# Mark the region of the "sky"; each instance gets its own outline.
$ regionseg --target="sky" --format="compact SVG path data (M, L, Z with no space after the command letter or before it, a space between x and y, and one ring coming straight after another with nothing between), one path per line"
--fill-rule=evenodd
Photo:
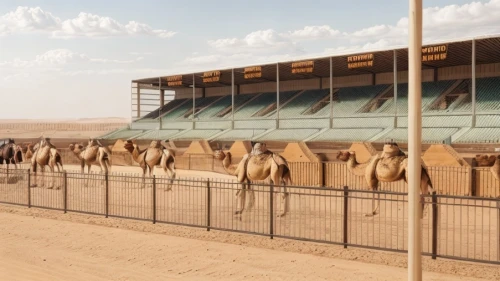
M311 0L306 2L293 0L216 1L156 1L152 0L130 1L126 0L102 1L87 0L83 1L24 1L2 0L0 4L0 94L2 107L0 119L49 119L117 117L131 118L131 79L161 76L267 62L275 62L310 56L325 56L348 51L360 51L404 45L408 43L408 1L394 0L361 1ZM423 23L424 43L500 33L500 0L471 1L463 0L424 0Z

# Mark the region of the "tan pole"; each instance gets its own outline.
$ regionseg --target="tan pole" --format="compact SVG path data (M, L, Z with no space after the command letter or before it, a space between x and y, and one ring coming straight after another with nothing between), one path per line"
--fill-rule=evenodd
M408 212L408 281L422 281L421 252L422 242L421 235L421 224L420 217L421 211L419 191L421 170L421 84L422 67L421 65L422 31L422 0L409 0L409 45L408 49L409 69L408 77L409 79L408 87L409 91L408 114L408 167L409 171L408 180L408 199L409 203Z

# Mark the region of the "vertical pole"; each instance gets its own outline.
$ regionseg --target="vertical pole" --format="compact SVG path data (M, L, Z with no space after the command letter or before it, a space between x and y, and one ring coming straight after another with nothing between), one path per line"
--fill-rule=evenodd
M274 225L273 227L274 219L274 197L273 199L274 191L273 184L271 183L269 187L270 187L269 198L270 220L270 227L269 231L270 235L270 238L273 239L274 235Z
M108 218L109 210L109 179L107 171L105 174L105 217Z
M408 215L408 281L422 281L421 254L421 227L420 216L422 211L419 202L419 191L421 171L421 77L422 73L421 68L422 28L422 0L409 0L409 46L408 50L409 54L409 76L408 125L408 167L409 171L408 190L408 202L409 200Z
M438 212L437 201L437 197L436 193L433 193L432 196L432 259L436 259L437 255L437 245L438 241L437 237L438 233Z
M159 79L159 86L160 104L158 116L159 122L159 128L161 131L162 127L161 110L164 105L164 91L162 89L162 80L160 76Z
M393 53L393 77L394 101L394 127L397 128L398 126L398 112L397 103L398 83L398 78L397 59L397 50L394 50Z
M231 102L232 102L231 110L232 120L232 124L231 128L234 129L234 86L234 69L232 69L231 74L231 92L232 98Z
M140 100L140 85L141 84L137 83L137 103L136 101L137 107L137 118L139 119L141 117L141 113L140 106L141 105Z
M63 205L64 213L67 213L67 172L65 171L63 171Z
M27 189L28 187L28 199L27 197L28 208L31 208L31 184L30 169L27 170L28 175L26 176L28 176L27 180L28 184Z
M207 208L207 231L210 231L211 223L211 194L210 181L211 180L207 179L207 184L206 182L207 190L207 204L206 202Z
M329 79L330 91L330 128L333 128L333 65L332 58L331 56L329 60L330 64L330 75Z
M348 238L348 186L344 186L344 205L343 224L343 238L344 248L347 248Z
M475 127L476 123L476 43L474 38L472 41L472 74L471 72L472 88L472 127Z
M156 222L156 193L157 189L156 184L156 175L153 175L153 180L152 178L153 183L152 194L152 216L153 224L157 223Z
M279 126L279 105L280 107L279 98L280 87L279 72L279 63L277 63L276 66L276 88L277 94L276 92L277 98L277 108L276 106L277 114L276 127L278 130Z
M192 95L193 93L192 111L193 112L192 117L193 115L192 119L193 123L192 124L192 129L196 128L195 127L194 123L195 121L194 117L195 117L195 89L196 91L195 84L195 75L193 72L193 90Z

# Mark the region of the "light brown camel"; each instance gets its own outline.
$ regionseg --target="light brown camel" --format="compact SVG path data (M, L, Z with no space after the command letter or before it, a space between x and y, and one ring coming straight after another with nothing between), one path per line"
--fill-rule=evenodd
M489 156L485 154L483 155L479 154L475 156L476 164L477 162L477 167L490 167L490 172L492 173L493 177L500 181L500 155L495 156L493 155L489 155Z
M128 141L124 144L124 148L132 154L132 158L139 164L143 171L142 187L146 186L145 185L145 180L146 170L149 169L149 176L151 177L155 166L158 165L163 168L164 172L170 177L170 183L165 191L168 191L172 189L171 185L172 185L176 177L175 162L175 151L169 148L163 146L160 141L154 140L150 143L150 145L147 149L141 150L138 145L134 143L130 140L126 140Z
M384 144L382 155L374 155L367 163L357 163L355 156L355 152L339 151L337 155L337 160L346 161L348 170L355 175L364 176L369 188L374 191L377 191L379 182L394 182L403 179L407 182L408 176L408 156L403 153L396 143L391 141ZM434 191L430 177L425 166L422 164L421 175L421 181L420 185L422 210L421 217L423 217L423 214L425 203L423 195L435 192ZM372 216L376 215L379 207L380 194L377 194L378 198L376 205L371 213L364 215L367 216ZM375 192L373 195L373 205L375 205Z
M97 165L101 168L101 173L107 174L111 169L111 165L110 161L111 157L111 152L107 147L102 145L99 141L91 138L89 138L88 144L85 148L80 144L70 144L69 148L80 161L81 163L81 173L84 174L84 168L86 164L88 168L88 172L90 175L91 165ZM88 182L91 176L89 175L84 185L84 186L88 186ZM101 186L104 182L104 178L101 182Z
M42 174L42 182L41 186L43 187L45 182L45 166L48 166L52 174L54 171L54 166L56 167L59 173L63 169L62 158L56 148L50 142L50 138L46 138L42 137L37 144L33 147L34 153L31 149L31 145L28 145L27 149L26 158L31 160L31 168L34 174L34 180L30 187L37 187L37 167L40 166ZM51 180L48 187L49 189L53 188L54 182L53 176L50 176ZM59 187L54 188L59 190Z
M214 152L214 158L221 161L226 172L237 177L237 181L242 184L236 195L240 199L239 208L234 215L242 214L245 208L246 196L246 192L250 191L250 199L248 209L252 208L255 200L255 196L250 183L252 181L261 181L270 178L274 185L278 187L278 192L281 185L283 185L282 210L278 217L285 216L289 208L289 195L285 186L292 185L290 169L285 158L277 154L267 150L264 143L256 143L251 154L246 154L238 164L232 164L231 152L224 153L220 148Z

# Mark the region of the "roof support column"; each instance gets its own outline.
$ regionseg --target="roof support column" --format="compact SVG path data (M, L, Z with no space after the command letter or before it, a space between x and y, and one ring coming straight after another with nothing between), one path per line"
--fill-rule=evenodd
M393 53L393 76L394 82L393 80L394 100L394 127L397 128L398 126L398 116L397 118L398 112L397 102L398 84L398 78L397 59L397 50L394 50Z
M231 72L231 93L232 97L231 106L231 112L232 117L231 128L234 129L234 97L235 93L234 76L234 69L232 69Z
M192 129L196 128L195 127L195 93L196 89L195 84L195 75L194 73L192 77L193 79L193 89L192 93L193 97L192 108Z
M408 193L408 281L422 281L421 253L422 243L421 222L420 217L422 210L420 203L421 152L421 128L422 116L421 112L422 102L421 98L422 84L422 26L422 0L409 0L409 38L408 57L409 61L408 86L409 93L408 106Z
M162 81L160 76L159 79L159 86L160 104L158 116L159 122L159 127L160 131L162 129L162 125L161 110L164 105L164 90L162 90Z
M333 128L333 66L332 57L329 58L330 67L329 71L330 71L329 79L330 97L330 128Z
M279 97L280 89L279 64L278 62L276 65L276 93L277 97L276 108L276 129L280 128L279 127L279 111L280 101Z
M472 41L472 71L471 75L472 87L471 85L472 91L472 122L471 127L475 127L476 125L476 43L474 38Z
M141 115L141 110L140 105L141 107L140 98L141 100L140 95L140 85L141 84L137 83L137 95L136 93L137 99L137 119L140 119Z

